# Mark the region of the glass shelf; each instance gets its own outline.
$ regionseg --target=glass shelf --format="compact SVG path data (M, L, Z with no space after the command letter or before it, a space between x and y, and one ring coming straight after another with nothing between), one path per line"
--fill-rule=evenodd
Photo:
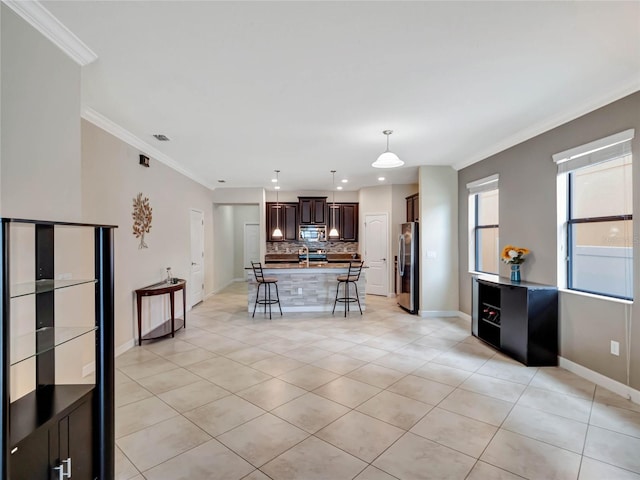
M97 326L91 325L80 327L44 327L35 331L15 337L11 341L11 351L10 365L14 365L23 361L51 350L74 339L97 330ZM39 340L40 345L37 345L37 340Z
M45 279L32 282L23 283L12 285L11 288L10 297L15 298L23 296L37 294L83 284L92 283L96 283L97 279L70 279L60 280Z

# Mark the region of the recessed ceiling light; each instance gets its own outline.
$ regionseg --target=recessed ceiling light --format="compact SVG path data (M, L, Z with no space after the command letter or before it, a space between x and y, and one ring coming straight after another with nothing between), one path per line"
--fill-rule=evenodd
M278 179L274 178L272 179L271 180L272 183L277 183L278 181Z
M168 141L170 140L166 135L162 134L153 134L154 137L159 141Z
M277 184L274 188L277 190L279 190L281 187L278 185Z
M385 177L381 177L383 176L379 177L378 176L378 181L385 181Z
M341 190L344 188L342 186L338 186L337 189L337 190Z
M348 179L342 179L341 182L344 183L348 183Z
M218 183L226 183L226 180L220 179L219 178Z

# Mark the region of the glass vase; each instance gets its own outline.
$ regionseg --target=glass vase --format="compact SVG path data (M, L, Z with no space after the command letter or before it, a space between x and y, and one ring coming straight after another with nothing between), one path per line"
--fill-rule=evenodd
M511 271L510 280L513 282L521 282L520 264L512 264L511 267Z

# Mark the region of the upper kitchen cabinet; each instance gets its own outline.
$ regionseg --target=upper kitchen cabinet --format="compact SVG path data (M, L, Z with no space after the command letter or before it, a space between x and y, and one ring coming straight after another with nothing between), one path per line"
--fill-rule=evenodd
M284 203L266 202L266 209L267 241L293 241L297 240L298 230L298 203ZM283 233L283 237L273 237L272 234L277 225Z
M299 225L327 225L327 217L326 212L327 208L326 203L326 197L299 197Z
M406 222L419 222L419 194L417 193L410 196L406 197Z
M328 204L328 212L327 225L328 229L334 226L334 212L335 214L335 226L339 232L339 237L329 238L330 241L340 241L353 242L358 241L358 228L359 222L358 207L359 203L336 203L334 208L333 204Z

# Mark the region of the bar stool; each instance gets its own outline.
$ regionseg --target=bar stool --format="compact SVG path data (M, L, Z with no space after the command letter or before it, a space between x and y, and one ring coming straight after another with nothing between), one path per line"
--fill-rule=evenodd
M341 302L345 304L344 316L346 317L349 310L349 304L353 302L357 302L362 316L362 313L357 286L357 282L359 279L363 265L363 261L350 261L347 275L342 275L337 278L338 283L336 291L336 295L332 312L334 314L337 302ZM350 286L351 283L355 286L355 297L350 296ZM339 297L340 284L344 284L344 297Z
M269 318L272 319L271 310L271 305L277 303L279 307L281 315L282 317L282 312L280 304L277 283L277 278L273 277L264 277L261 262L251 262L257 284L256 298L252 318L254 317L257 305L260 304L265 305L265 316L266 314L267 304L269 307ZM271 299L271 285L275 285L276 291L276 299ZM260 286L264 286L264 295L262 299L259 299Z

